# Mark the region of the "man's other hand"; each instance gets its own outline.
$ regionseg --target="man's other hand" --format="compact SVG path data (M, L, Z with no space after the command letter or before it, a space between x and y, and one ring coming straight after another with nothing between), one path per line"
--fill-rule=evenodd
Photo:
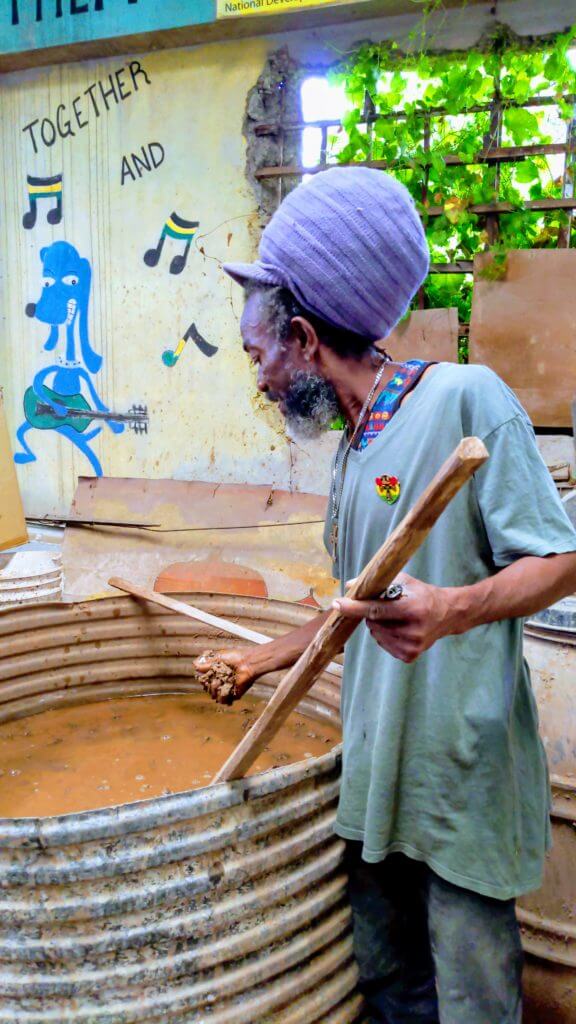
M402 585L403 593L398 599L375 599L367 601L339 598L333 603L333 607L346 617L365 620L371 635L378 644L395 658L407 663L413 662L440 638L453 632L450 613L449 590L424 583L406 574L400 574L394 582ZM348 588L355 581L349 581Z

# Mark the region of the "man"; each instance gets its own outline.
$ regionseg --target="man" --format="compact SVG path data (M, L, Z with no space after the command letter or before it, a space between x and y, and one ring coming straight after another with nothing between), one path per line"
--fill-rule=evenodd
M390 1024L519 1024L521 1017L521 950L514 909L514 897L539 886L548 836L548 788L545 756L538 736L535 704L522 654L522 619L576 590L576 537L538 452L529 419L509 389L487 367L390 363L373 342L386 336L403 315L429 269L426 242L416 211L404 187L378 170L341 167L324 172L289 194L263 233L258 263L224 268L247 289L241 327L245 349L258 368L258 387L281 408L291 431L313 437L342 415L347 425L335 463L325 538L342 585L360 572L464 435L480 436L491 457L448 507L393 589L379 601L359 602L342 597L335 603L345 615L364 620L346 646L342 688L343 768L336 831L346 840L356 950L363 990L372 1021ZM235 671L239 696L263 673L295 662L325 618L320 615L304 627L266 646L223 655ZM201 673L211 665L206 657L197 664Z

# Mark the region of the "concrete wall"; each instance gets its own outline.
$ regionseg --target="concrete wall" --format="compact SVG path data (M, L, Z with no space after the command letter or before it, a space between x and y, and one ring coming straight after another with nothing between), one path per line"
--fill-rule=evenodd
M52 514L67 511L79 475L143 476L258 483L325 493L334 435L308 447L287 442L280 416L261 401L239 342L240 294L220 269L224 259L252 259L259 235L254 196L245 178L245 151L242 128L247 93L257 80L269 51L287 43L293 56L313 66L330 62L361 38L404 37L415 19L405 16L319 30L150 53L131 57L8 74L0 82L0 138L3 191L0 210L0 377L27 513ZM74 421L79 429L35 416L37 396L31 389L34 381L61 395L81 392L92 409L97 401L118 413L145 406L149 431L113 433L106 423ZM518 0L500 5L497 16L526 31L551 31L576 18L576 3L553 0L545 6ZM439 20L434 29L436 45L472 44L493 20L489 5L480 5ZM185 249L185 242L168 237L155 267L143 257L156 246L170 213L199 225L182 269L171 261ZM57 214L58 185L29 184L37 198L34 225L27 178L44 179L62 175L62 219ZM192 323L211 349L190 339L172 366L169 356Z

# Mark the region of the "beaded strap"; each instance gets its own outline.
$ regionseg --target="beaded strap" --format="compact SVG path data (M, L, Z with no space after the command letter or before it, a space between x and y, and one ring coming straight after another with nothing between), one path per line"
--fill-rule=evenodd
M406 393L413 388L425 370L432 364L421 360L410 360L404 363L400 364L394 375L379 395L368 417L364 431L358 443L358 450L364 450L378 435L391 420Z

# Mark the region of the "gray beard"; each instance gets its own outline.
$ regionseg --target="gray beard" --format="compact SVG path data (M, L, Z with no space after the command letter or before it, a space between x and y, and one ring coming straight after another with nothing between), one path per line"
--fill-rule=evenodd
M340 409L336 392L332 384L323 377L303 371L297 371L294 376L284 399L286 424L288 433L296 439L307 440L316 438L329 429L333 422L340 413Z

